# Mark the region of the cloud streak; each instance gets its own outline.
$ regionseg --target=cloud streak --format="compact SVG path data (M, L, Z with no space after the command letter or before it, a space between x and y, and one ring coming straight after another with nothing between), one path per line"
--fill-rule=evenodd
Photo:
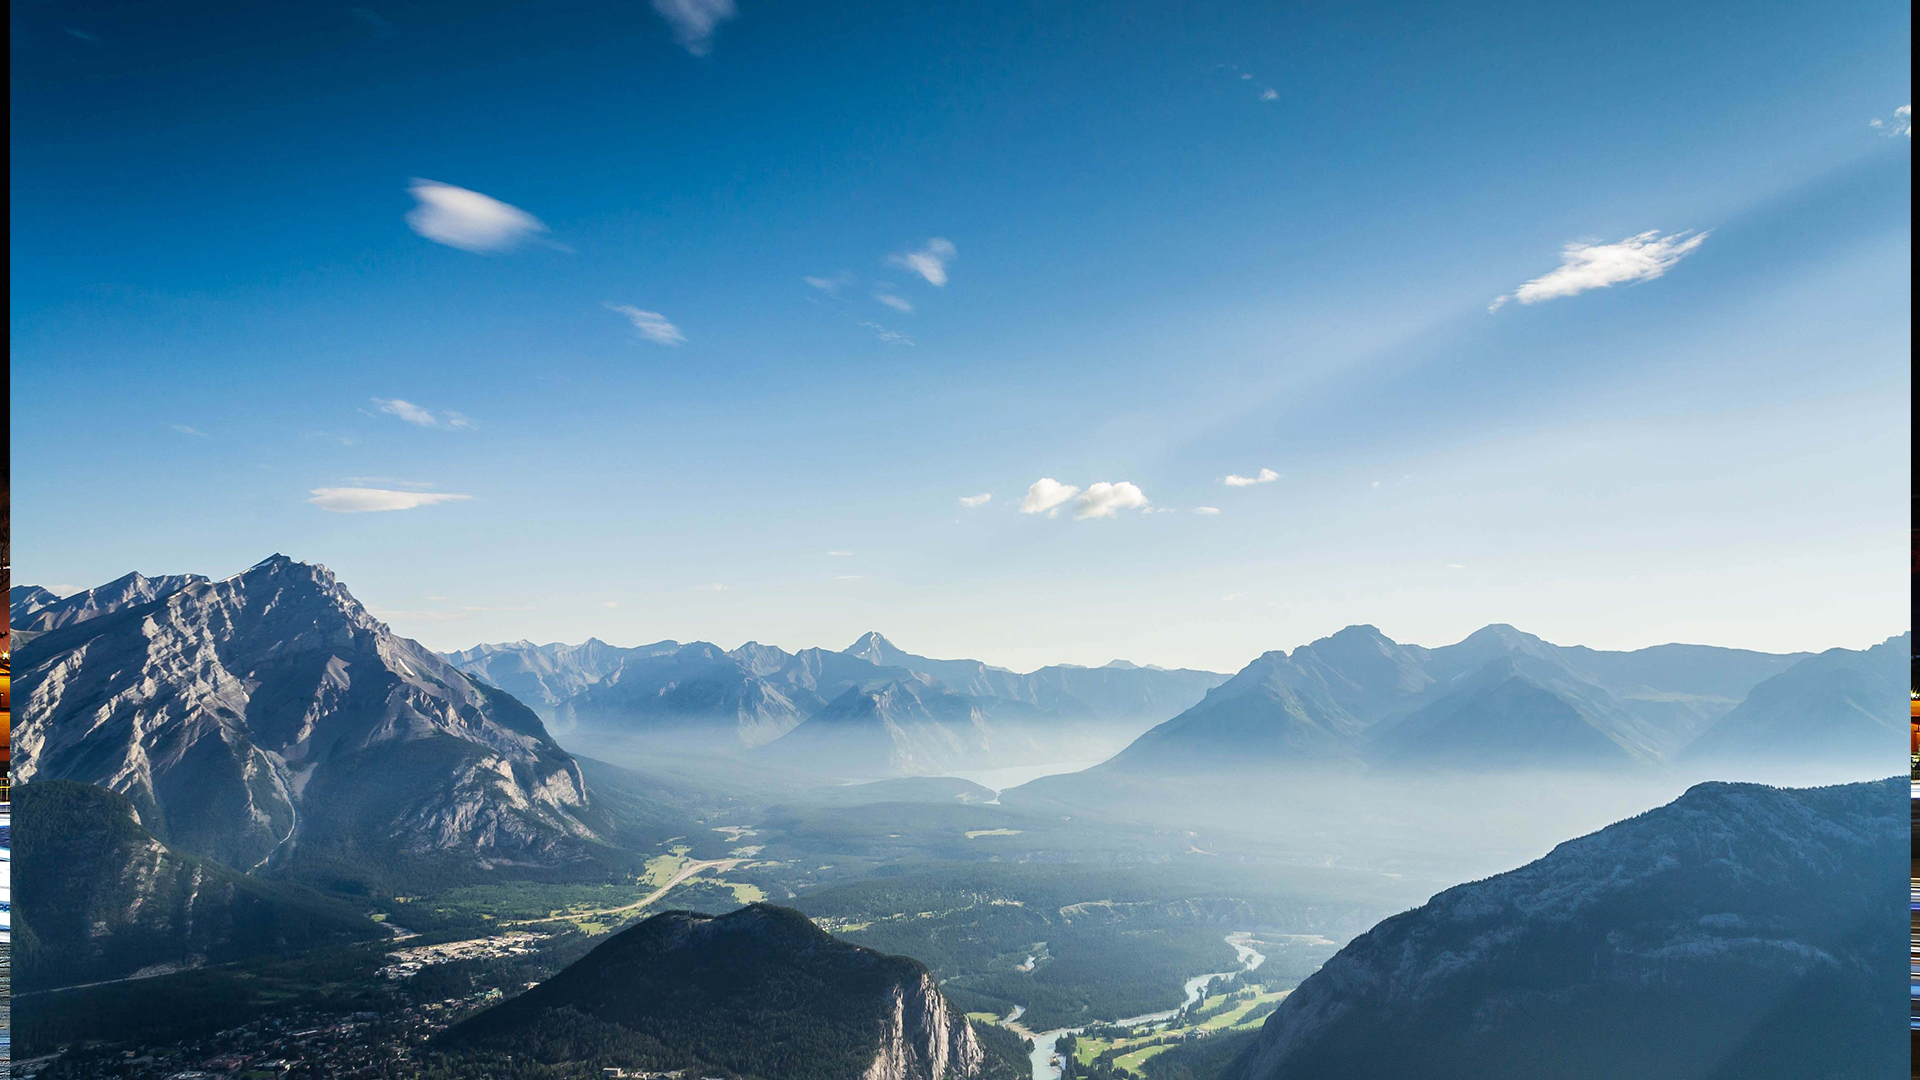
M395 417L407 423L426 428L449 430L469 430L478 426L471 418L454 410L447 410L437 413L402 399L384 399L376 397L371 399L381 413Z
M733 19L738 14L734 0L653 0L653 7L672 30L676 41L692 55L705 56L711 53L714 33L720 23Z
M1489 311L1496 311L1512 299L1527 304L1576 295L1589 290L1652 280L1660 277L1703 243L1710 233L1685 231L1661 236L1658 230L1650 230L1611 244L1572 242L1563 247L1561 266L1542 276L1528 281L1513 292L1496 298L1489 306Z
M406 216L406 222L417 234L441 244L480 254L492 254L511 250L548 231L547 226L537 218L523 210L474 191L435 181L415 178L408 188L417 204Z
M913 271L934 287L943 287L949 280L947 265L958 254L955 245L943 238L936 237L931 239L918 251L902 253L891 256L887 261L891 265Z
M641 309L634 306L608 302L604 305L607 309L625 317L642 338L666 346L678 346L686 341L684 334L660 313Z
M1222 483L1231 487L1238 487L1249 486L1274 482L1281 478L1280 474L1269 468L1262 468L1252 477L1230 474L1222 478Z
M471 495L356 487L324 487L311 489L308 502L323 510L338 513L352 513L396 511L471 499Z
M1869 121L1869 126L1890 137L1911 137L1911 105L1902 105L1896 109L1890 119L1876 118Z
M990 502L993 497L991 492L959 497L958 501L963 507L976 508L983 506Z

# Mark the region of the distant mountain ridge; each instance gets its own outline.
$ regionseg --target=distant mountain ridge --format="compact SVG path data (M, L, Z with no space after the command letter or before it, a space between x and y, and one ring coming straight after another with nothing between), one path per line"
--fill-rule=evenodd
M1228 1068L1220 1080L1601 1080L1747 1080L1895 1076L1908 1055L1895 993L1902 973L1900 881L1908 830L1903 781L1897 779L1801 791L1722 782L1698 785L1670 804L1566 843L1521 869L1444 891L1421 908L1388 919L1351 943L1295 990L1265 1023L1254 1046Z
M250 871L303 855L350 849L374 863L413 859L471 865L560 866L597 856L608 823L592 803L577 762L550 739L540 719L511 696L465 675L368 614L327 569L276 555L228 579L127 577L40 610L41 633L13 656L20 720L12 733L16 780L72 779L122 792L132 801L144 826L169 845Z
M1494 624L1450 646L1427 648L1397 643L1371 626L1353 626L1293 650L1265 653L1188 710L1150 730L1096 771L1194 775L1234 767L1369 767L1381 769L1651 768L1680 755L1691 741L1739 708L1751 690L1814 661L1808 654L1777 655L1693 645L1667 645L1621 653L1555 645L1504 624Z
M1061 722L1154 721L1176 714L1226 678L1216 673L1114 664L1096 669L1058 665L1023 674L969 660L935 660L902 651L877 633L868 633L846 650L805 649L795 652L752 641L730 651L706 642L661 642L627 649L591 640L578 646L513 643L480 646L447 655L456 667L524 698L569 737L665 739L718 752L768 747L815 717L836 720L827 710L853 692L884 692L892 722L870 728L873 746L855 750L843 724L833 740L847 747L854 760L891 771L979 764L980 755L964 747L1025 745L1030 737ZM904 733L914 703L941 701L942 715L954 715L950 697L963 701L974 723L985 726L978 739L954 741L921 724L917 736ZM819 760L820 733L816 730L791 747L769 748L767 753L792 761Z

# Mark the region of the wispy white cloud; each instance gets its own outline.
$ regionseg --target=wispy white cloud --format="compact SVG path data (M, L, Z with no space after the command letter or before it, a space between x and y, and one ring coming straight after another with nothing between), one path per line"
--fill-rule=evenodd
M712 583L695 587L694 591L709 592L723 592L729 590L729 586L721 583Z
M988 504L992 499L992 493L986 492L979 494L959 497L958 501L963 506L969 508L976 508Z
M850 557L854 555L854 552L849 550L830 550L825 553L832 557Z
M1446 567L1450 570L1461 570L1466 568L1465 564L1453 563L1449 563Z
M1020 513L1031 514L1046 512L1050 514L1057 513L1057 508L1080 493L1080 488L1073 485L1062 484L1050 478L1043 477L1032 484L1018 506Z
M880 303L902 313L912 313L914 309L913 305L906 299L894 294L880 292L874 294L874 299Z
M1219 515L1221 512L1219 508L1207 506L1202 506L1194 508L1193 513L1200 515L1212 516Z
M1143 491L1132 482L1094 482L1079 496L1074 516L1076 520L1117 516L1122 510L1147 508L1150 503Z
M1272 88L1265 88L1260 95L1260 100L1265 101L1272 101L1277 100L1279 96L1276 90Z
M891 344L911 346L915 344L910 337L892 330L882 325L868 321L861 321L859 325L873 331L879 340Z
M816 276L806 276L802 279L806 284L815 289L831 295L838 295L841 289L853 284L855 279L851 273L841 272L830 277Z
M617 609L619 605L619 601L603 601L599 604L604 608L611 609Z
M1876 118L1869 121L1869 126L1891 137L1903 136L1911 138L1911 105L1902 105L1895 110L1890 119Z
M438 413L402 399L386 399L375 397L372 400L380 412L417 426L447 430L469 430L478 426L472 418L453 410L444 410Z
M209 438L208 433L204 431L189 425L176 423L168 425L173 432L199 438Z
M1576 242L1564 246L1561 265L1547 274L1527 282L1513 292L1494 299L1488 309L1494 312L1511 299L1526 304L1575 295L1593 289L1652 280L1661 276L1703 243L1710 233L1686 231L1662 236L1658 230L1650 230L1611 244Z
M918 251L901 253L889 257L888 264L913 271L935 287L945 286L949 279L947 265L958 254L955 245L943 238L936 237L931 239Z
M661 313L640 309L634 306L608 302L603 305L608 309L625 317L642 337L657 344L669 346L677 346L687 340L679 328L665 318Z
M415 178L408 189L417 201L415 206L406 216L407 223L418 234L436 242L471 252L487 254L510 250L549 231L545 224L529 213L483 194L448 184Z
M1274 482L1281 478L1280 474L1269 468L1262 468L1252 477L1230 474L1222 478L1222 483L1228 486L1235 487L1249 486Z
M839 581L856 581L865 579L865 575L834 575L832 580Z
M309 502L323 510L340 513L354 513L404 510L450 502L469 500L471 496L463 494L437 493L358 487L326 487L311 489Z
M706 56L711 52L713 35L718 25L735 17L737 12L734 0L653 0L653 8L670 26L678 43L694 56Z

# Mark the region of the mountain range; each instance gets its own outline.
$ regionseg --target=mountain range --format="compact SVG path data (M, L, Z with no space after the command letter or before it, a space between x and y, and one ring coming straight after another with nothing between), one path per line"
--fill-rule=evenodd
M571 742L636 740L712 752L760 751L767 761L873 771L880 775L997 765L1048 742L1064 742L1085 734L1089 725L1135 725L1129 735L1195 704L1226 676L1206 671L1144 667L1119 661L1097 668L1058 665L1023 674L972 660L939 660L905 652L877 633L868 633L844 651L810 648L792 652L753 641L729 651L709 643L668 641L622 648L592 639L578 645L484 644L446 656L454 666L528 702ZM849 722L864 717L866 746L849 742Z
M1415 1076L1441 1080L1594 1080L1629 1076L1645 1080L1753 1080L1896 1076L1908 1057L1897 993L1903 971L1901 881L1907 834L1903 780L1792 790L1750 784L1703 783L1662 807L1566 843L1521 869L1444 891L1420 908L1386 920L1349 944L1287 997L1221 1080L1374 1080Z
M1670 762L1723 761L1736 755L1782 760L1817 755L1827 762L1879 769L1897 753L1894 713L1897 671L1911 640L1906 634L1868 650L1835 649L1823 654L1774 654L1692 645L1665 645L1623 653L1559 646L1504 625L1494 624L1451 646L1428 649L1395 642L1371 626L1354 626L1294 650L1265 653L1186 711L1148 731L1096 771L1149 775L1201 775L1228 767L1403 770L1648 769Z
M732 1076L777 1080L1016 1080L1028 1065L1017 1042L1004 1032L978 1029L947 1003L925 966L907 957L889 956L834 938L795 910L754 903L719 917L682 911L657 914L606 940L582 958L532 989L455 1027L442 1038L444 1047L520 1054L547 1063L601 1060L627 1068L689 1070L687 1076L718 1070Z
M420 861L481 868L497 865L563 866L605 855L611 820L593 805L578 763L549 737L540 718L507 694L467 675L370 616L326 568L276 555L228 579L131 576L43 607L29 615L35 636L13 654L20 719L13 732L13 767L18 782L69 778L126 794L144 827L169 847L215 858L244 871L337 852L364 866Z

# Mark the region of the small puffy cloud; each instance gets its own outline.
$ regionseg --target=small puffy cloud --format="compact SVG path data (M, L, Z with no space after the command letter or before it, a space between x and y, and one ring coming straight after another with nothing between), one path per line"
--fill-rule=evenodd
M1686 231L1663 236L1655 229L1609 244L1574 242L1564 246L1561 266L1547 274L1527 282L1513 292L1496 298L1488 307L1494 312L1510 300L1530 304L1624 283L1636 283L1658 278L1702 244L1710 233Z
M1276 90L1272 88L1265 88L1260 95L1260 100L1265 101L1272 101L1277 100L1279 96Z
M806 284L815 289L831 295L838 295L841 289L853 283L855 278L849 273L843 272L830 277L814 276L806 276L802 279Z
M711 52L713 35L719 23L735 18L737 12L734 0L653 0L653 8L669 25L677 42L694 56L706 56Z
M617 609L619 605L619 601L605 601L600 604L603 608L612 609Z
M888 260L889 264L912 271L936 287L944 286L949 279L947 264L958 254L954 244L944 239L936 237L930 240L918 251L893 255Z
M450 502L469 500L471 496L463 494L437 493L358 487L328 487L311 489L309 502L322 510L340 513L355 513L404 510Z
M209 438L208 433L189 425L176 423L169 425L170 429L177 433L198 438Z
M1270 483L1279 480L1282 475L1269 468L1263 468L1253 477L1230 474L1222 478L1222 483L1228 486L1239 487Z
M1911 105L1902 105L1896 109L1890 119L1874 118L1869 123L1871 127L1891 137L1902 136L1911 138Z
M1221 512L1219 508L1207 506L1202 506L1194 508L1193 513L1200 515L1211 516L1218 516Z
M444 183L415 178L408 189L418 203L406 216L407 223L418 234L436 242L471 252L486 254L510 250L548 230L544 223L524 211L480 193Z
M449 430L468 430L478 426L471 418L457 411L447 410L437 413L402 399L384 399L376 397L371 399L380 412L417 426Z
M876 337L883 342L890 344L911 346L915 343L910 337L892 330L882 325L868 321L862 321L858 324L874 332Z
M625 317L642 337L657 344L669 346L677 346L687 341L683 333L660 313L641 309L634 306L608 302L604 304L607 309Z
M1080 490L1077 486L1062 484L1050 478L1043 477L1032 484L1018 506L1020 513L1031 514L1046 512L1053 513L1060 506L1079 494Z
M958 501L963 507L972 508L977 508L990 502L993 496L990 492L973 495L959 497Z
M713 583L695 587L695 591L708 592L721 592L728 591L729 586L721 583Z
M1450 563L1446 565L1449 570L1461 570L1466 568L1464 564Z
M874 299L880 303L902 313L912 313L914 308L911 302L897 295L882 292L874 294Z
M1150 503L1141 488L1129 482L1096 482L1088 487L1078 498L1074 516L1076 520L1117 516L1121 510L1146 508Z

